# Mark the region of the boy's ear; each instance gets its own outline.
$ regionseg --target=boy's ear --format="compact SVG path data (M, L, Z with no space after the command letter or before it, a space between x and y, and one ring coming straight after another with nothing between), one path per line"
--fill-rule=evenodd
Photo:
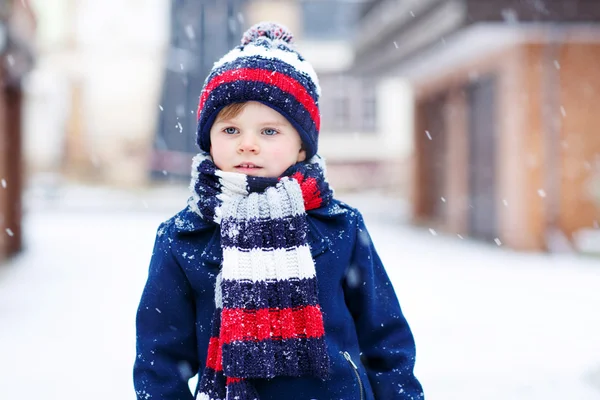
M306 160L306 152L302 146L301 148L298 155L297 162L301 162Z

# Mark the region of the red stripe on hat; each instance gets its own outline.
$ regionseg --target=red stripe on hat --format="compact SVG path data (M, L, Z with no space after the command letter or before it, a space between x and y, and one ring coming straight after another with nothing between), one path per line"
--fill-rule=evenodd
M219 338L213 337L209 340L207 360L207 367L219 372L223 370L222 363L222 347L220 344Z
M223 309L221 319L221 342L225 344L237 341L257 341L269 339L276 340L282 340L296 338L312 338L324 336L323 317L319 306L306 306L296 309L287 308L281 309L260 309L256 310L238 309Z
M279 72L262 69L241 68L237 69L228 70L212 78L208 83L202 92L199 103L197 114L199 119L203 107L212 90L223 84L238 81L257 81L269 84L277 87L283 91L290 94L300 103L306 108L315 124L317 131L320 131L320 116L318 108L314 100L303 85L296 80L289 76Z

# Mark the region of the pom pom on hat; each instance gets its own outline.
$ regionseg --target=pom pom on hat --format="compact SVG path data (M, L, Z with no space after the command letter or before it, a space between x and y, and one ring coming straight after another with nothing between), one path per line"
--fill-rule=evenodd
M317 76L312 66L295 49L293 35L285 26L271 22L261 22L248 29L242 37L241 44L226 54L214 64L201 93L198 109L197 143L202 150L210 152L210 130L219 112L228 104L256 101L268 106L283 115L298 131L309 159L318 152L318 136L320 128L320 118L319 103L320 89Z
M241 43L244 46L262 37L270 39L274 41L276 40L280 40L290 45L294 45L294 38L292 33L283 25L272 22L261 22L256 24L247 30L242 36Z

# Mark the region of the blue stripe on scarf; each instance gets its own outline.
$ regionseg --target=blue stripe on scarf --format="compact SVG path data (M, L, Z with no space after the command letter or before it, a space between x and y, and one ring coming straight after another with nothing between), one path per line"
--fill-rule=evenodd
M202 393L208 394L210 399L226 399L226 378L222 370L218 372L210 368L206 368L202 377L199 387L199 392Z
M223 367L226 375L236 377L242 376L250 378L271 378L277 376L292 376L296 377L307 375L315 376L324 379L328 378L328 358L324 338L301 338L299 339L272 340L249 342L250 341L235 342L223 345ZM233 362L224 362L229 359Z
M214 313L212 320L211 333L211 337L219 337L220 333L221 317L221 313Z
M244 232L235 236L223 235L221 239L221 246L225 248L237 248L241 250L262 249L283 249L293 247L298 247L306 243L306 217L303 215L296 215L283 218L263 220L258 219L242 220L231 218L224 218L221 222L221 229L225 232L230 232L235 231Z
M252 310L267 308L273 305L277 304L279 308L295 308L308 305L315 306L318 304L317 288L317 280L312 279L304 279L282 280L266 282L252 282L223 280L222 284L223 292L223 306L227 308L241 308Z

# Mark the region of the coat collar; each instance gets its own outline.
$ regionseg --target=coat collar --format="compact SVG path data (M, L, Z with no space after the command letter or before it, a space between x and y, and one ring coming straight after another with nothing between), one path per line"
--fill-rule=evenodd
M188 206L176 215L174 225L176 233L180 235L187 235L207 231L214 231L201 256L202 262L213 264L220 264L222 257L222 250L220 244L220 231L217 224L211 221L204 219ZM311 254L313 258L327 251L330 245L330 241L322 230L312 220L312 218L308 218L309 229L308 232L308 243L311 250ZM337 200L332 200L328 205L308 212L309 217L313 217L320 220L326 220L333 219L344 214L347 210L343 208Z

